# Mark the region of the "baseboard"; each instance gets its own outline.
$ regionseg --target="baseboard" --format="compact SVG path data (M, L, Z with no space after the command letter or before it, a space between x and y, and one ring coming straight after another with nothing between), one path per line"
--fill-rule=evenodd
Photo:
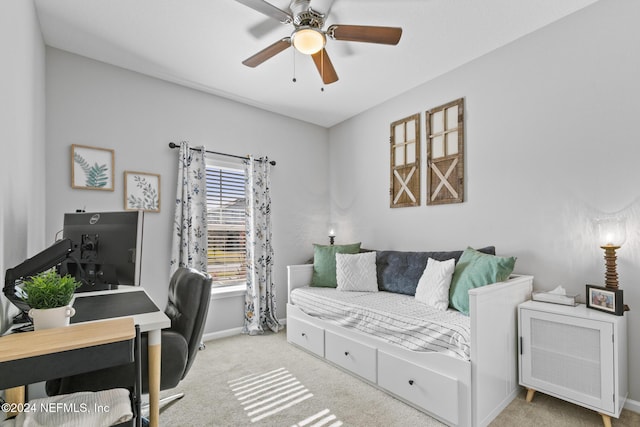
M640 413L640 403L639 401L627 399L624 405L624 409L626 409L633 412Z
M238 328L233 328L225 330L206 333L203 334L202 339L203 342L213 340L220 339L241 334L243 327L236 327ZM286 318L284 319L279 319L280 324L284 326L286 325Z
M207 341L219 339L241 334L243 327L237 327L239 328L234 328L221 331L212 332L203 334L202 341Z

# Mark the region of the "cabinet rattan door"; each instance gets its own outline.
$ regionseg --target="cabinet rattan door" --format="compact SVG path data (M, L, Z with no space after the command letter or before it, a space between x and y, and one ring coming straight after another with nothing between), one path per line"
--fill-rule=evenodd
M610 323L532 310L521 310L520 325L522 339L520 361L521 384L525 386L596 410L614 412L613 343L613 325Z

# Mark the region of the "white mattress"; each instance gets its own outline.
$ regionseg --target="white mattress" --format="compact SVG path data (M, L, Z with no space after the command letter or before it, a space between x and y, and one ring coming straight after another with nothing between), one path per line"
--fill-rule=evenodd
M338 291L333 288L303 287L295 289L291 292L291 302L307 314L347 328L352 328L375 336L386 341L413 351L431 351L448 353L464 360L470 360L470 319L456 310L439 311L419 302L412 296L386 292L352 292Z

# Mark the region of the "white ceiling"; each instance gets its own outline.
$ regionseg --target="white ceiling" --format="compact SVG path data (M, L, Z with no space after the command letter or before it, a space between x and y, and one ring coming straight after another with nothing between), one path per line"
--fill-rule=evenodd
M340 80L332 85L324 85L311 59L290 48L253 69L242 65L243 60L281 38L290 35L292 26L281 24L233 0L35 0L44 40L47 45L319 125L329 127L453 69L588 5L598 0L311 0L312 8L329 14L324 26L335 24L398 26L404 29L398 46L328 40L326 47ZM290 0L271 0L270 4L286 10ZM293 83L294 65L297 82Z

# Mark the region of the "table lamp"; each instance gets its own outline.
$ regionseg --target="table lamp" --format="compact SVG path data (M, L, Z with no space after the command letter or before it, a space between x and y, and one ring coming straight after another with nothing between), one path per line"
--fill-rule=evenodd
M616 250L620 248L624 243L626 239L626 230L624 218L614 217L596 220L599 245L605 252L604 258L606 267L605 280L605 287L612 290L618 290L618 278L616 262Z

